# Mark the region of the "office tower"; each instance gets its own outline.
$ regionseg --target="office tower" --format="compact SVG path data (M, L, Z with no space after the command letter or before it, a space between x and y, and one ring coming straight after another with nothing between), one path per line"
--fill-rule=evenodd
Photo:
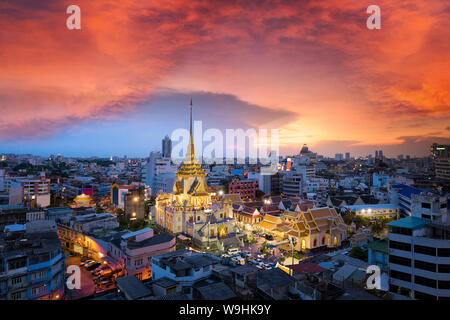
M165 158L169 158L171 157L172 147L172 142L170 138L166 135L164 139L162 141L162 156Z
M431 147L430 154L433 162L435 173L436 178L444 180L450 180L450 145L439 145L435 143Z

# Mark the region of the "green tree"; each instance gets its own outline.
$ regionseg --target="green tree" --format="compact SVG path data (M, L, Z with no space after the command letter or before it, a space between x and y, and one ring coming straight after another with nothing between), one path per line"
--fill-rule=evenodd
M128 221L125 216L121 215L123 216L118 216L118 219L117 217L119 224L119 230L123 230L128 228Z
M356 246L352 248L349 255L354 258L362 260L367 262L368 260L368 255L367 251L361 250L363 249L359 246Z
M261 200L262 198L265 194L264 192L258 189L256 192L256 198L257 200Z
M266 242L268 241L264 241L264 242L261 246L261 252L265 254L267 254L268 250L268 245L270 245Z
M117 216L124 216L125 214L124 210L120 208L116 208L114 212L116 215Z

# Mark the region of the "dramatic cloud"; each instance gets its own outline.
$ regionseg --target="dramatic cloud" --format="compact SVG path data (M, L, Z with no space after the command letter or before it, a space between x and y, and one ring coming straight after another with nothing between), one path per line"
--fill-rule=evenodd
M63 0L57 1L6 0L0 3L0 141L14 139L43 139L74 127L139 114L143 106L157 95L161 99L160 87L183 92L223 93L223 101L216 96L208 107L209 112L219 118L233 114L252 126L278 126L281 131L283 148L297 150L304 142L320 146L322 141L352 141L371 146L388 146L400 152L402 143L414 146L417 142L396 137L424 136L438 128L446 128L450 119L450 61L449 26L450 12L448 2L436 0L378 1L382 15L382 30L366 29L366 7L372 3L358 0L302 1L295 0L263 1L236 0L152 1L125 0L121 1L95 0L78 0L82 15L82 30L67 30L65 9L73 2ZM150 103L154 111L173 118L179 115ZM262 117L256 108L272 109ZM445 139L450 135L447 131L441 135ZM420 151L414 147L410 154Z

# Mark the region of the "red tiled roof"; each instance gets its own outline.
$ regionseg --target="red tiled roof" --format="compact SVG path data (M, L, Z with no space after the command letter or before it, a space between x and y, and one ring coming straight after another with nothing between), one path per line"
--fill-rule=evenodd
M304 262L305 263L301 263L294 265L288 265L285 267L292 269L294 272L299 273L305 274L306 273L313 273L326 271L327 269L324 268L314 263L310 263Z

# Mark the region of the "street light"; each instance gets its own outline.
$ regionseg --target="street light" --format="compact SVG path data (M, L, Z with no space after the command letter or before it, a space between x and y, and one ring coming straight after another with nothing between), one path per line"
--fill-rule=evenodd
M292 249L292 265L294 265L294 248L297 242L295 237L293 236L289 238Z

